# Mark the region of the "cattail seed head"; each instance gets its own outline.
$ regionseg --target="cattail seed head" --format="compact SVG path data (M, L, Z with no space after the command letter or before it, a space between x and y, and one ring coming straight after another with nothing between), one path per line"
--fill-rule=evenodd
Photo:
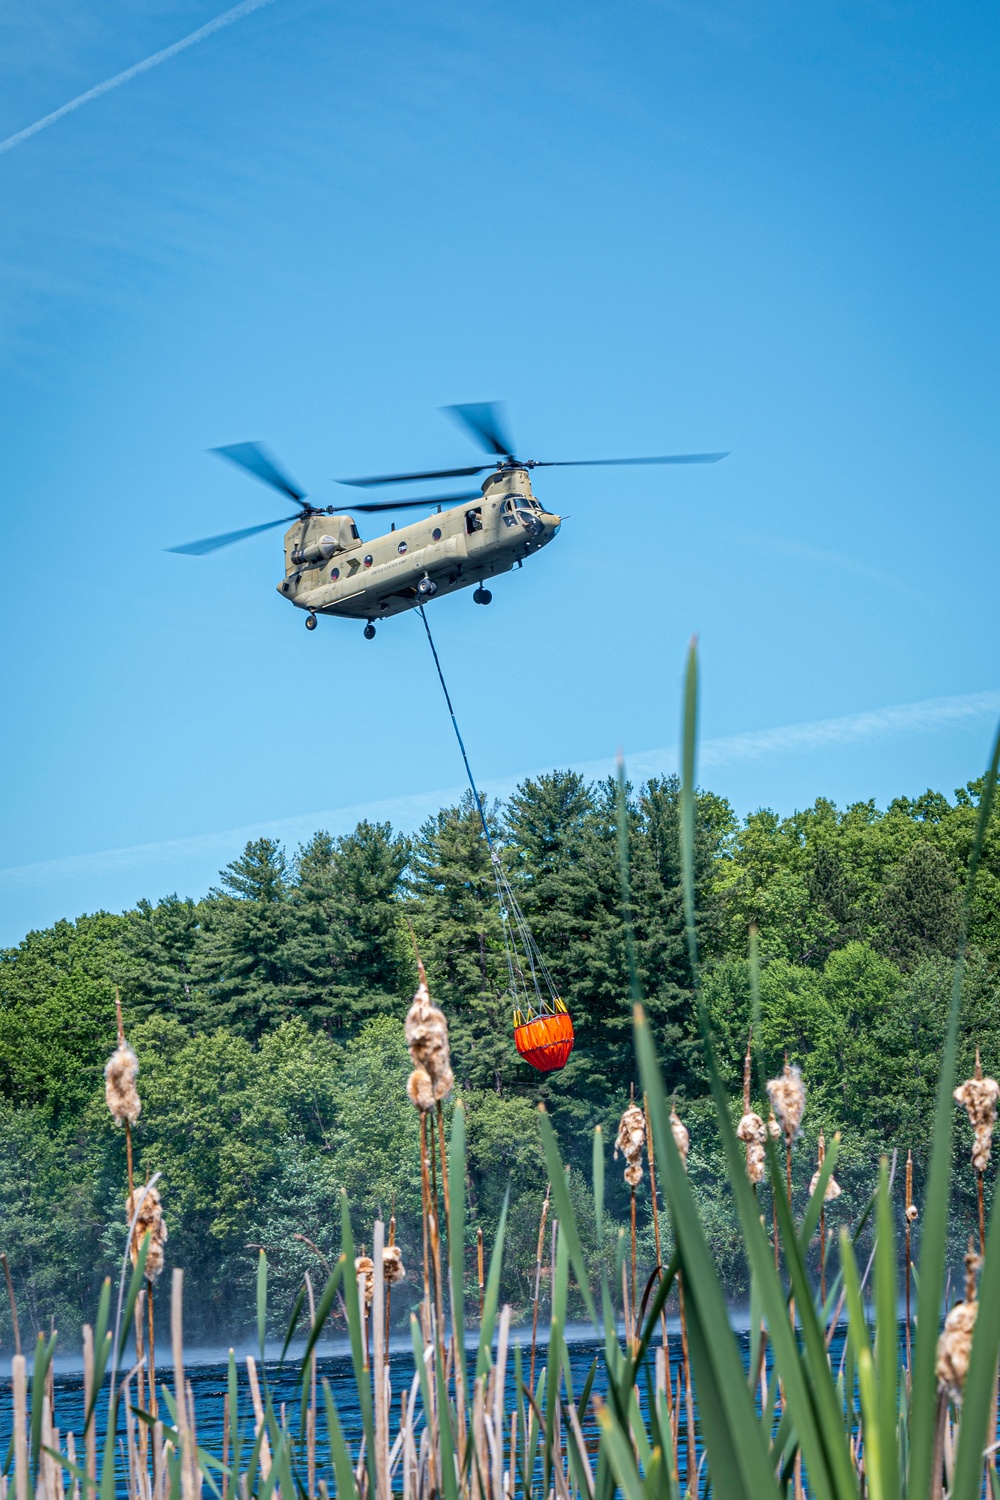
M977 1048L975 1076L956 1088L953 1096L957 1102L965 1107L973 1130L972 1162L977 1172L986 1172L990 1159L993 1128L996 1121L997 1102L1000 1097L1000 1086L993 1078L983 1077L979 1053Z
M740 1120L736 1132L739 1139L744 1142L746 1148L747 1172L750 1182L755 1185L763 1181L765 1174L765 1145L767 1133L766 1127L761 1117L753 1111L746 1111Z
M810 1196L815 1192L818 1185L821 1170L825 1160L825 1137L821 1131L818 1138L818 1167L810 1182ZM824 1203L833 1201L841 1195L842 1189L831 1174L824 1192Z
M671 1132L685 1171L687 1170L687 1162L690 1143L689 1132L680 1119L675 1110L672 1110L670 1117Z
M412 1102L418 1110L425 1113L433 1109L435 1100L433 1086L430 1076L423 1067L418 1067L411 1073L407 1085L408 1094Z
M956 1405L960 1405L969 1365L974 1330L978 1309L976 1297L976 1275L981 1264L979 1256L974 1253L971 1236L968 1253L965 1258L966 1274L965 1300L956 1304L949 1312L937 1345L935 1366L939 1389L945 1392Z
M790 1146L799 1133L805 1106L805 1087L798 1066L789 1066L786 1060L781 1077L768 1081L766 1086L769 1097L785 1138L786 1144Z
M135 1125L141 1113L141 1103L136 1086L138 1060L133 1050L122 1039L105 1066L106 1102L111 1115L119 1126L126 1124Z
M614 1155L617 1160L619 1151L623 1153L627 1163L624 1173L625 1181L634 1189L642 1179L642 1154L646 1141L646 1125L644 1111L632 1103L624 1112L621 1118L615 1142Z
M144 1271L145 1278L152 1282L158 1278L164 1267L164 1246L168 1238L168 1230L163 1216L161 1196L155 1187L137 1188L126 1199L126 1211L130 1223L138 1205L139 1211L130 1248L130 1254L133 1265L137 1262L139 1252L146 1235L151 1235Z
M402 1262L400 1248L394 1244L383 1248L383 1272L386 1285L392 1285L404 1279L406 1274L405 1268Z
M408 1085L409 1096L418 1109L425 1113L451 1092L455 1080L451 1068L447 1022L443 1012L431 1002L422 963L419 967L420 982L405 1021L405 1037L414 1069Z

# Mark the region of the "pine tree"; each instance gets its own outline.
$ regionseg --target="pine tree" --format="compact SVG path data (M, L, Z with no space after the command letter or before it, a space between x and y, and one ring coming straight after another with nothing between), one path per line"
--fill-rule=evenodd
M395 1010L415 979L412 952L403 927L403 915L398 893L409 855L409 841L393 833L390 825L361 822L352 834L336 839L320 831L300 851L290 895L292 929L285 948L285 961L295 989L295 1005L312 1022L339 1029L354 1028L378 1012Z
M130 961L130 977L123 986L123 997L131 1010L143 1019L154 1013L173 1015L185 1025L197 1025L202 1016L206 999L197 988L195 975L202 917L198 907L191 899L181 900L174 894L163 898L155 905L144 899L128 915L121 943Z
M249 841L242 854L221 873L222 888L213 888L202 905L204 936L197 950L197 978L207 991L206 1025L226 1027L253 1040L294 1012L295 994L287 961L287 948L293 923L287 860L279 844L269 838Z

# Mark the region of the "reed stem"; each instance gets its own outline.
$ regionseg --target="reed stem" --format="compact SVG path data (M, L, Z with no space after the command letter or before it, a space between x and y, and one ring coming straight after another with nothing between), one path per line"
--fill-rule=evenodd
M547 1184L545 1196L541 1212L536 1252L535 1280L533 1307L531 1354L530 1362L529 1391L534 1396L534 1380L539 1303L541 1267L546 1223L550 1202L551 1184ZM482 1289L482 1272L480 1268L480 1285ZM481 1315L482 1313L482 1290L481 1292Z

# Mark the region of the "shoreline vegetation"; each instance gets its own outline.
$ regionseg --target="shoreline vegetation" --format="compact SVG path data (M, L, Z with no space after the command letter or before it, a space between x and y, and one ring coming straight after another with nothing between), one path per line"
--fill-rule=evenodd
M488 856L471 802L439 812L413 841L371 824L338 841L319 834L291 860L266 839L251 843L202 902L174 898L57 924L0 953L0 1223L25 1326L77 1335L115 1261L126 1143L106 1116L102 1075L117 986L130 1044L138 1055L146 1110L133 1129L137 1177L160 1172L169 1203L172 1263L187 1267L189 1319L203 1341L230 1342L254 1327L253 1245L266 1246L274 1292L292 1296L305 1271L336 1254L341 1187L364 1223L395 1216L404 1260L412 1261L420 1243L419 1125L407 1100L403 1015L417 982L411 923L435 999L449 1018L455 1092L465 1107L471 1220L493 1244L508 1178L512 1183L503 1292L517 1320L531 1314L538 1221L547 1181L535 1104L548 1107L566 1160L588 1263L611 1262L618 1225L631 1223L628 1185L611 1176L601 1242L585 1184L593 1125L613 1137L635 1081L626 927L632 928L637 979L670 1092L690 1132L689 1177L728 1298L746 1303L750 1284L698 1030L692 967L685 940L680 846L681 784L672 778L620 791L560 772L525 783L505 807L489 811L512 882L575 1022L577 1043L565 1071L542 1079L516 1057L503 993L506 973ZM913 1192L926 1188L933 1104L972 844L984 789L981 779L949 799L937 794L838 811L825 802L785 820L763 811L738 824L722 799L698 790L693 799L693 859L700 986L713 1028L719 1071L734 1102L739 1097L754 1003L748 932L757 926L759 975L752 1113L768 1113L759 1081L799 1065L810 1100L793 1166L793 1204L802 1212L823 1139L842 1133L837 1173L843 1192L825 1215L834 1229L860 1216L875 1185L879 1156L912 1152ZM957 1055L963 1078L973 1074L977 1046L987 1073L1000 1071L1000 819L989 818L969 913ZM961 1170L972 1132L961 1118L953 1146L958 1223L973 1209L977 1185ZM638 1260L652 1267L656 1252L648 1195L638 1194ZM623 905L618 866L618 826L627 830L631 888ZM404 1284L394 1301L394 1331L406 1331L411 1294ZM957 1276L966 1244L957 1230L948 1252ZM0 1308L0 1344L13 1336L6 1301Z
M140 1052L162 1017L130 1020L129 1001L117 1004L117 1044L104 1069L104 1105L123 1149L106 1153L110 1214L103 1233L121 1256L122 1203L128 1220L119 1273L102 1281L95 1322L82 1325L85 1402L81 1432L59 1433L52 1390L56 1330L38 1331L29 1381L10 1254L2 1254L12 1336L11 1443L0 1477L0 1500L192 1500L208 1491L221 1500L391 1500L684 1500L806 1500L970 1500L1000 1497L996 1452L1000 1302L1000 1220L989 1213L992 1137L1000 1093L974 1037L981 1014L968 971L990 966L972 939L985 922L978 880L987 875L1000 746L969 804L968 872L947 908L955 950L946 1000L918 1019L928 1036L938 1018L933 1080L919 1100L924 1128L903 1158L898 1141L877 1153L866 1202L843 1190L851 1136L830 1115L847 1093L816 1088L821 1115L810 1137L806 1071L812 1058L788 1008L765 1006L771 959L757 919L746 923L746 1008L718 1003L717 966L700 962L696 650L692 644L685 681L682 780L673 790L680 937L696 1038L685 1066L703 1086L689 1099L675 1081L679 1045L646 993L639 924L642 869L624 774L608 790L633 1062L613 1141L601 1120L586 1131L557 1089L534 1105L515 1098L542 1192L526 1234L513 1215L519 1157L476 1158L477 1116L491 1092L463 1079L448 1020L420 959L441 955L413 923L418 983L402 1031L413 1072L400 1068L398 1022L369 1018L337 1057L336 1076L348 1072L360 1038L378 1037L385 1065L363 1111L340 1120L344 1140L366 1146L361 1182L394 1128L410 1145L410 1187L418 1199L404 1239L386 1178L376 1184L389 1211L352 1210L344 1182L337 1191L339 1234L335 1250L297 1229L289 1235L308 1255L295 1280L272 1276L272 1249L239 1224L255 1260L256 1355L230 1356L221 1453L200 1447L193 1390L185 1372L184 1302L193 1279L177 1264L172 1202L184 1222L182 1156L200 1154L219 1123L209 1104L219 1076L206 1065L199 1077L207 1122L195 1112L175 1157L137 1149L143 1128L155 1143L159 1115L177 1104L168 1057L139 1098ZM287 1018L241 1055L261 1058L307 1115L318 1089L309 1065L331 1040ZM317 1346L341 1318L353 1372L339 1392L360 1410L361 1441L347 1442L334 1389L317 1375ZM737 1339L729 1316L717 1205L725 1198L734 1250L749 1284L749 1341ZM282 1358L304 1332L297 1410L272 1399L265 1356L269 1330L285 1325ZM393 1391L387 1357L394 1304L410 1327L415 1371L407 1389ZM569 1357L568 1325L582 1313L601 1347L581 1385ZM531 1312L532 1342L513 1340L511 1285ZM480 1207L491 1186L502 1196L487 1236ZM927 902L916 887L912 932L926 932ZM868 1063L889 1087L890 1032L885 1052ZM835 1016L842 1047L853 1041L847 1008ZM712 1123L714 1145L697 1164L694 1145ZM203 1062L223 1045L218 1031L200 1040ZM732 1058L735 1018L746 1023L737 1067ZM240 1388L251 1395L253 1420L240 1423ZM958 1281L949 1268L956 1242L965 1249ZM715 1199L692 1168L715 1175ZM10 1251L17 1250L17 1224L4 1225ZM268 1111L261 1106L255 1128L266 1138ZM98 1442L98 1404L108 1415ZM220 1174L206 1188L224 1196Z

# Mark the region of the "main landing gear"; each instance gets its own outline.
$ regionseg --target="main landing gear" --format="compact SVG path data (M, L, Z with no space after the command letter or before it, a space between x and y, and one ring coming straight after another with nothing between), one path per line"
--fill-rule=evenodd
M417 583L417 594L422 599L428 599L437 593L437 586L430 578L425 576Z
M309 613L306 618L305 623L306 628L311 631L315 630L317 627L317 616L313 613Z
M376 632L374 624L369 620L364 629L363 633L365 640L370 640L374 639Z
M492 593L480 585L475 590L473 596L473 601L477 604L484 605L489 605L492 601Z

